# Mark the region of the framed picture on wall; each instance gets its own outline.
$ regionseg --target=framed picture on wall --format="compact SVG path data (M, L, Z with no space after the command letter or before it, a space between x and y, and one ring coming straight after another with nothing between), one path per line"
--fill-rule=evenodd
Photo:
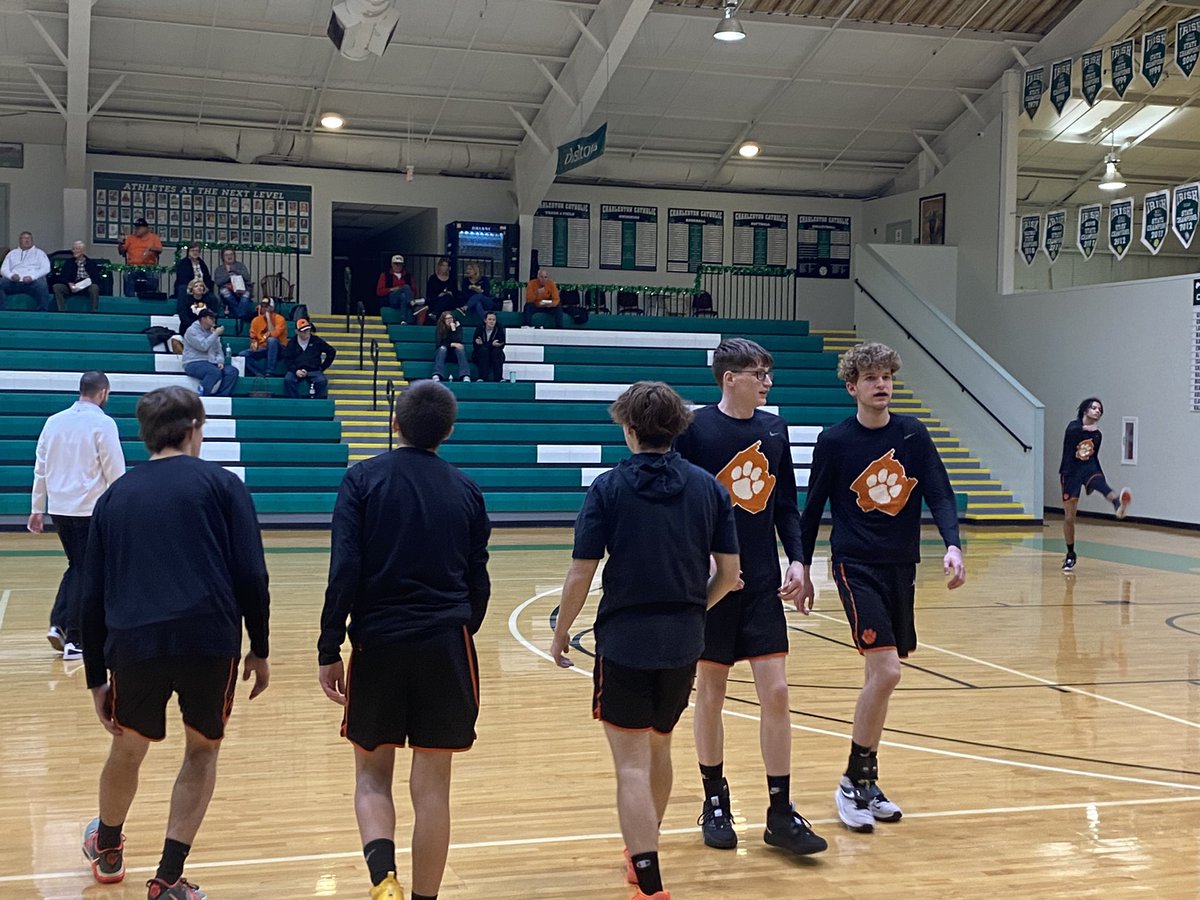
M942 193L920 198L918 219L919 225L919 243L923 245L941 245L945 243L946 203L946 195Z

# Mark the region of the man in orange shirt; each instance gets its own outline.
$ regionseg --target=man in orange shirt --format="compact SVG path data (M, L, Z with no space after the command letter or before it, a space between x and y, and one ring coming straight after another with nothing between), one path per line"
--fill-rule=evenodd
M522 323L523 327L531 327L534 313L541 311L553 314L556 329L563 327L563 313L560 303L559 291L554 281L550 279L546 268L540 268L535 279L528 282L526 290L526 302L524 307Z
M157 266L163 246L158 235L151 231L146 218L137 218L134 223L133 233L122 238L118 246L118 251L125 256L127 266ZM135 297L141 292L159 291L159 276L158 272L142 271L126 271L124 277L124 294L129 297Z
M252 321L250 327L250 348L240 354L246 361L246 374L253 376L268 376L273 373L280 350L287 346L287 323L283 316L274 311L273 301L268 298L264 298L259 301L258 314ZM264 370L258 363L265 358L266 365Z

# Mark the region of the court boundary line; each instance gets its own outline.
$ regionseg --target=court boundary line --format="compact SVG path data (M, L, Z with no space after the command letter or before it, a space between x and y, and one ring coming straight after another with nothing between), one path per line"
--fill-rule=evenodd
M1099 809L1200 802L1200 796L1186 797L1140 798L1103 801L1080 801L1068 803L905 812L904 819L928 819L1066 811L1093 808ZM450 851L487 849L533 847L555 844L623 840L620 831L450 843ZM361 850L302 855L194 862L188 861L188 871L226 869L362 858ZM77 870L0 876L0 885L46 880L86 879L90 885L92 881L85 868ZM695 834L695 825L660 830L660 834L670 836ZM736 828L750 834L764 827L766 823L743 820ZM155 873L155 866L128 867L127 874L137 875ZM809 820L815 825L839 824L836 817ZM396 849L399 854L411 854L411 847L397 845Z
M2 628L5 615L9 602L10 597L12 592L11 589L5 589L0 595L0 628Z
M972 761L1095 779L1145 785L1200 793L1200 786L1117 775L999 758L916 745L884 739L880 745L896 748ZM518 617L532 604L548 596L561 593L561 588L552 588L538 593L517 605L509 616L508 622L510 633L518 642L528 650L553 664L553 660L549 654L537 647L522 634L517 625ZM789 723L792 729L812 734L849 740L850 734L801 724L793 721ZM723 715L760 723L760 717L723 707ZM570 670L590 679L592 673L575 664ZM594 586L588 593L596 592Z

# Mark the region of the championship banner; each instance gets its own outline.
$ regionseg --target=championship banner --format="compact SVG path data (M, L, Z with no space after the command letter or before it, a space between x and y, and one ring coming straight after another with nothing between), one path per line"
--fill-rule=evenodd
M558 268L590 268L590 204L585 202L544 201L534 215L532 241L533 246L538 252L540 264Z
M1161 79L1166 60L1167 49L1166 44L1167 28L1159 28L1144 34L1142 41L1142 62L1141 73L1152 88L1156 87Z
M1175 58L1176 64L1185 77L1190 77L1200 55L1200 14L1176 23L1176 47Z
M1051 71L1050 94L1051 103L1060 116L1072 93L1072 78L1073 58L1053 63Z
M1056 261L1063 247L1065 232L1065 210L1057 210L1047 213L1043 249L1052 264Z
M1167 189L1146 194L1144 198L1141 241L1155 256L1164 242L1169 231L1170 209L1170 193Z
M1111 57L1110 68L1112 85L1119 98L1123 98L1133 80L1135 74L1134 65L1134 43L1132 38L1111 45L1110 49Z
M701 265L723 265L724 223L724 212L719 210L668 208L667 223L667 271L696 273Z
M1132 242L1132 220L1134 201L1132 197L1112 202L1109 209L1109 248L1118 260L1123 259Z
M1200 210L1200 183L1192 183L1174 187L1172 225L1174 233L1185 249L1189 248L1197 227L1197 217Z
M1041 243L1041 230L1042 218L1040 214L1022 216L1020 220L1020 247L1021 253L1027 264L1031 265L1036 257Z
M1077 245L1085 260L1089 260L1092 256L1097 245L1103 208L1100 203L1080 207L1078 213Z
M1045 75L1045 66L1040 66L1025 71L1025 77L1023 97L1023 109L1032 120L1039 108L1042 95L1045 89L1044 81Z
M1081 61L1081 87L1082 95L1089 107L1093 106L1103 85L1103 50L1096 50L1083 54Z
M634 205L622 205L600 204L600 268L634 271L657 271L658 208Z

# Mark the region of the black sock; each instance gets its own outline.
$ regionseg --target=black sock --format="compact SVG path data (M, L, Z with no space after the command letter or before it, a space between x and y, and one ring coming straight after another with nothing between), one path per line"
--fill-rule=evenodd
M641 893L650 896L663 890L657 852L651 852L633 855L631 859Z
M190 846L168 838L164 842L162 856L155 877L169 885L174 885L182 877L185 861L190 851Z
M1067 543L1067 556L1072 557L1076 556L1075 551L1074 543Z
M379 885L391 873L396 873L395 848L394 841L385 839L376 839L364 845L363 852L368 868L372 885Z
M776 776L767 775L767 779L770 807L771 811L787 813L790 809L790 775Z
M120 846L123 823L113 826L106 825L101 819L97 835L97 849L104 850L116 849Z
M711 798L720 794L724 790L723 762L708 766L701 764L699 767L703 782L704 793L706 798Z
M860 785L873 780L877 770L876 753L869 748L852 741L852 744L845 776L855 783Z

